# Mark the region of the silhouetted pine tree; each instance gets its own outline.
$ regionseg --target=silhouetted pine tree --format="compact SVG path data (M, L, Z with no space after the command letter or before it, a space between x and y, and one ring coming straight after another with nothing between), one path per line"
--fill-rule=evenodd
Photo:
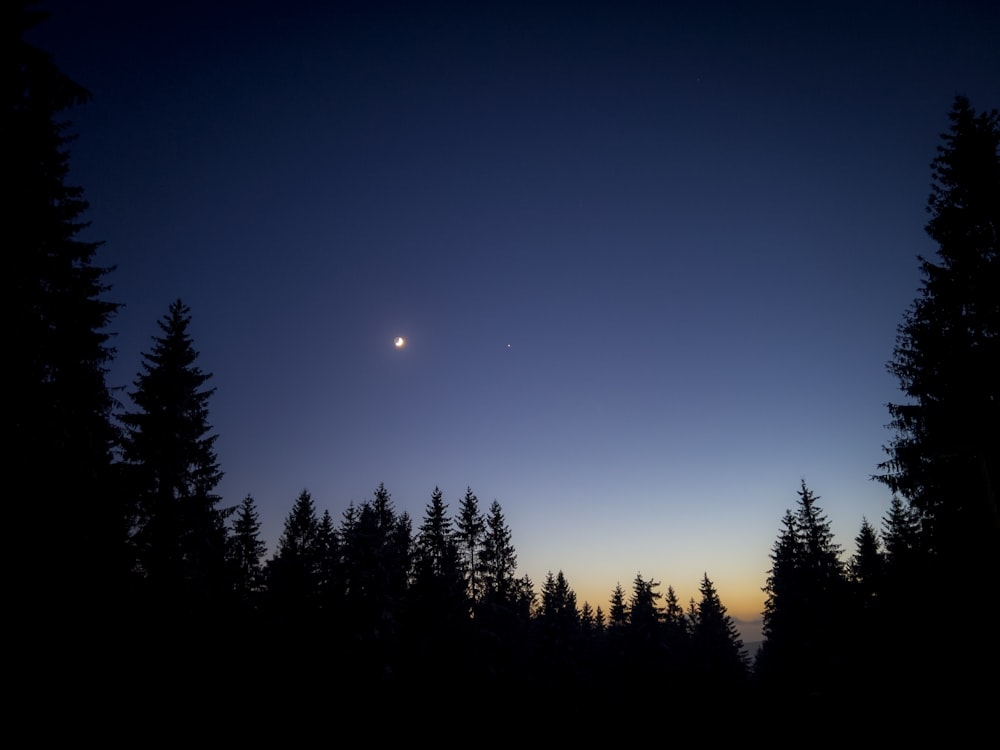
M435 487L414 543L412 582L408 588L406 614L407 655L411 670L418 670L423 679L436 685L458 678L464 667L468 665L469 605L452 523L440 489Z
M958 600L977 599L988 612L1000 607L1000 516L996 490L1000 477L1000 242L1000 113L994 110L977 114L966 97L955 98L949 116L951 124L933 161L926 233L938 245L935 259L919 257L923 280L918 296L900 326L889 370L897 378L905 400L888 406L895 436L886 448L889 459L880 467L884 473L877 477L919 512L922 532L933 562L927 587L951 591ZM957 629L944 637L965 650L970 663L983 664L986 655L995 653L991 623L955 623ZM942 668L961 661L952 654L942 654ZM990 669L998 665L995 657L990 658Z
M879 535L867 518L863 518L860 530L855 539L855 551L848 562L846 570L849 593L849 604L848 615L844 618L843 649L849 672L861 673L874 661L886 664L887 650L885 640L885 560ZM874 685L860 681L853 694L860 704L863 700L872 698Z
M701 598L697 606L696 618L692 625L692 645L696 681L702 690L731 699L746 687L749 673L749 661L742 639L734 622L723 605L714 585L706 573L699 586Z
M787 511L782 522L783 527L771 553L772 566L763 589L767 595L763 616L763 632L765 640L758 655L755 670L762 683L772 691L804 698L817 698L835 693L843 676L842 657L846 587L839 546L835 544L829 522L816 502L819 498L802 481L796 512Z
M595 630L596 624L594 611L588 601L585 601L580 609L580 617L579 617L581 629L586 635L592 635Z
M122 453L137 493L138 524L132 537L140 574L155 604L171 608L212 603L219 595L224 584L226 542L225 511L219 508L220 497L214 491L222 476L214 449L216 438L208 421L208 403L214 389L205 387L212 375L201 372L189 330L191 319L189 308L177 299L158 323L162 335L154 338L153 350L143 355L142 369L130 395L135 408L120 417L126 428Z
M883 578L878 609L881 629L881 647L880 662L884 664L885 687L899 691L907 690L926 682L927 668L925 656L933 646L922 629L913 627L914 613L922 611L926 607L927 585L931 579L930 552L925 544L927 537L921 533L920 513L912 506L895 495L882 522Z
M664 596L664 606L662 612L662 638L665 651L666 667L670 674L683 677L689 673L691 662L691 626L680 604L676 593L672 586L668 586L667 590Z
M867 519L863 517L861 528L855 540L856 549L848 564L847 572L853 595L855 612L871 610L875 608L884 588L885 560L881 550L882 545L877 532Z
M255 502L251 495L247 494L232 518L230 532L228 536L227 557L232 587L237 601L245 608L255 608L264 586L263 560L267 549L266 543L260 538L261 524Z
M412 526L407 513L396 514L390 495L384 484L379 484L372 499L346 513L340 529L345 577L345 622L349 629L345 668L351 670L352 677L363 684L384 686L396 683L400 654L400 622L411 568L412 546Z
M920 512L894 494L889 510L883 519L881 536L884 549L884 586L887 596L893 599L892 607L899 605L901 615L904 608L913 605L911 598L923 589L930 562L929 557L930 553L925 543L927 537L921 533Z
M6 460L13 478L13 511L24 517L10 519L10 528L45 530L44 542L32 541L33 548L17 555L20 567L12 586L31 601L18 609L21 615L63 618L55 613L67 607L81 627L100 611L118 606L119 556L93 550L119 550L131 512L123 509L109 478L116 435L111 416L116 402L105 382L106 368L115 355L106 328L119 306L106 300L108 269L94 265L98 243L79 238L88 206L79 187L68 185L70 131L62 113L89 100L89 92L65 75L47 53L27 42L24 36L46 16L29 8L30 2L4 3L2 29L8 72L2 130L6 275L10 315L5 355L9 433ZM100 597L97 609L88 606Z
M579 613L576 596L562 570L555 575L549 570L541 588L539 611L535 622L538 634L537 686L546 691L560 692L578 699L582 697L581 693L590 682L590 672L591 666L581 648Z
M652 579L644 580L641 573L637 573L633 582L628 611L629 626L633 633L644 638L652 638L659 639L660 611L657 603L663 596L656 590L660 584Z
M608 627L612 630L621 629L627 626L629 620L627 607L624 590L619 582L617 583L611 595L610 601L609 618Z
M344 568L341 558L341 546L340 537L329 510L324 509L320 518L317 535L317 574L318 578L317 589L320 609L327 615L324 619L325 622L340 615L343 604L345 583L344 578Z
M482 556L485 530L485 522L478 506L478 500L471 488L467 488L466 494L461 500L458 513L455 520L456 536L466 580L467 591L470 602L478 602L482 593L484 572Z
M515 611L519 619L526 622L535 617L538 603L534 584L529 575L526 574L515 580L514 585L514 592L513 599Z
M787 509L782 519L782 527L770 554L771 565L763 590L767 594L764 605L762 634L765 640L756 660L755 673L762 680L775 683L794 668L796 661L797 636L803 616L800 612L803 608L804 588L802 543L795 514Z
M638 572L633 580L627 611L628 624L621 636L622 676L623 681L633 687L641 685L650 698L661 697L668 685L663 679L666 673L668 655L664 643L661 627L661 614L658 603L663 596L656 590L660 583L651 578L647 580Z
M430 502L426 507L424 518L419 528L414 547L414 566L412 589L421 596L428 597L431 601L442 602L446 599L450 602L461 601L460 609L464 615L468 611L459 558L459 552L451 520L447 512L447 505L439 488L435 487Z
M516 577L517 557L510 530L498 501L493 500L485 521L485 529L480 557L483 575L482 595L476 604L474 621L482 665L480 669L498 689L519 684L524 680L531 627L531 612L534 592L529 579Z
M578 627L579 617L576 596L561 569L555 576L549 571L543 584L541 592L541 606L538 619L545 625L552 628L560 634L573 632Z
M266 564L269 600L274 613L280 620L288 618L296 619L318 609L321 553L320 538L320 523L314 502L308 490L303 489L297 497L285 519L283 529L277 543L273 557Z
M488 605L510 608L513 603L514 585L517 566L517 556L512 541L512 534L507 524L499 503L495 499L490 507L486 521L482 552L480 557L483 567L483 599Z
M672 586L668 586L664 599L664 607L662 613L663 624L667 643L672 645L686 644L686 640L688 629L683 609L680 605L675 591Z

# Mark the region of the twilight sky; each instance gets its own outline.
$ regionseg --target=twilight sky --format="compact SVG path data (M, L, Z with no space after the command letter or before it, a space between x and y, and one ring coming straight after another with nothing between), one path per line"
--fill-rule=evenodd
M349 503L367 500L381 482L418 526L436 485L454 513L469 486L485 511L495 498L503 507L524 573L540 587L548 571L563 570L580 603L605 607L616 582L629 591L636 573L674 587L685 607L706 572L748 640L757 640L770 550L802 479L815 491L847 555L864 516L879 527L891 495L872 479L888 439L886 403L900 396L886 369L899 321L919 288L916 254L935 251L923 231L932 159L955 94L967 94L978 111L1000 105L1000 6L991 2L275 2L151 3L49 0L52 17L30 36L95 98L67 115L73 122L70 183L83 186L91 206L85 238L105 241L97 262L117 266L108 298L126 305L112 325L118 354L109 382L129 389L168 305L178 297L190 306L200 367L214 374L211 410L227 506L253 494L272 550L295 498L303 488L338 521Z

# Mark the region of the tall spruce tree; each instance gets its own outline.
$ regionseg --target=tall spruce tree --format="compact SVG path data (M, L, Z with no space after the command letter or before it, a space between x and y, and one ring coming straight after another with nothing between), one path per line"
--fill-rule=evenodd
M855 539L855 551L850 560L847 567L848 578L853 592L856 606L862 609L869 609L875 606L875 602L881 595L884 583L885 561L882 551L882 544L877 532L867 518L863 518L861 527Z
M481 556L484 578L484 598L491 606L512 607L514 599L517 563L517 554L512 542L512 534L498 501L494 500L491 504L486 521L483 548Z
M14 512L25 517L11 521L11 529L45 529L44 542L18 556L20 569L14 584L29 583L32 588L23 593L33 601L22 613L68 607L78 614L90 598L107 595L101 607L116 606L117 555L92 554L94 549L121 549L124 512L110 482L113 448L118 439L111 415L117 403L106 382L106 369L114 355L106 328L120 306L105 299L109 269L95 264L99 243L81 239L87 205L82 188L68 184L70 131L64 112L89 100L90 94L58 68L50 54L27 42L26 35L45 19L45 14L32 10L29 2L4 3L2 28L8 71L2 133L4 146L3 173L6 237L6 277L11 314L5 360L10 432L7 442L7 460L14 477Z
M949 113L950 125L931 164L932 184L927 206L930 217L924 229L937 248L934 259L918 256L922 278L919 294L901 321L889 370L897 379L904 398L888 406L894 434L878 479L903 498L918 515L922 549L908 587L900 581L902 558L890 553L890 575L893 579L896 613L900 620L918 604L917 580L931 590L949 590L956 601L975 601L984 612L1000 609L1000 512L996 493L1000 477L1000 194L1000 113L995 109L977 114L966 97L958 96ZM991 622L963 618L944 621L920 671L938 684L975 683L968 673L975 668L983 680L993 680L1000 663Z
M454 531L441 490L435 487L414 543L414 560L412 581L409 592L410 605L415 607L421 620L453 621L467 615L469 609Z
M686 641L687 629L686 619L683 609L679 603L678 597L673 587L668 585L664 598L664 606L662 614L666 643L673 648L677 648Z
M596 628L596 618L595 613L588 600L584 602L580 610L580 614L579 618L581 629L585 634L593 634Z
M470 627L469 606L452 523L440 489L435 487L414 541L413 572L406 598L405 623L406 651L413 673L427 680L444 681L457 680L470 665L466 638Z
M237 600L245 606L254 606L264 584L263 561L267 547L266 543L260 538L261 524L255 501L251 495L247 494L233 516L227 546L227 557L230 573L232 588Z
M889 587L901 584L906 580L922 581L924 577L920 573L926 564L927 552L921 530L920 515L914 507L894 495L887 513L883 519L881 536L884 549L885 571Z
M284 522L283 530L278 540L274 555L267 565L268 590L273 605L281 616L294 616L316 609L318 602L321 554L320 543L320 523L315 504L309 491L304 488L297 497Z
M624 590L619 581L613 590L610 599L609 618L608 623L609 629L616 630L623 629L628 623L629 619L627 605Z
M143 364L130 395L135 408L120 417L126 429L122 455L132 476L139 510L138 521L132 538L138 570L144 578L150 594L164 604L175 604L182 600L189 604L207 603L217 596L224 579L226 542L225 511L219 507L221 498L214 492L222 476L214 448L217 439L208 420L208 403L215 389L205 387L212 375L201 371L189 329L191 321L190 309L178 299L158 323L162 335L155 337L151 351L143 355Z
M412 524L407 513L396 513L390 494L383 484L379 484L372 499L366 501L356 508L350 507L341 522L340 535L345 577L345 613L348 636L354 645L350 653L347 667L353 670L355 679L380 684L390 675L398 664L400 644L400 619L410 577L413 551Z
M688 621L675 590L672 586L668 586L664 597L664 605L662 613L662 641L666 652L665 659L669 670L676 674L683 673L688 667L691 661L690 651L692 626Z
M844 566L829 521L818 504L819 499L802 480L796 511L787 510L782 521L782 529L771 553L772 566L763 589L767 595L763 616L764 642L758 656L756 668L759 678L774 690L794 690L803 695L830 696L836 692L843 674L840 637L843 633L847 594Z
M456 534L466 578L468 595L471 602L476 603L482 595L484 569L482 555L485 530L485 522L478 505L478 500L472 489L468 488L460 503L458 513L455 520Z
M637 573L634 581L628 609L629 625L634 636L658 640L660 639L660 631L661 613L658 603L662 596L656 589L661 585L652 578L647 580L642 577L641 573Z
M328 508L324 510L319 519L316 544L317 550L317 587L319 599L318 606L329 615L336 615L342 607L344 595L344 568L341 555L341 539Z
M852 671L864 670L875 659L887 663L887 645L885 641L885 560L880 539L875 527L864 517L860 529L855 539L855 551L846 565L849 599L848 615L844 619L845 627L841 639L845 644L844 653Z
M701 685L715 691L728 691L745 685L748 675L749 660L741 637L732 618L723 604L713 583L705 573L699 587L701 598L696 609L696 619L692 626L692 640L696 673L700 679Z
M925 607L928 582L933 579L930 573L930 554L921 531L920 513L910 504L894 494L888 511L882 520L883 578L878 607L882 651L879 658L886 665L885 672L902 691L925 681L927 671L924 658L914 659L915 655L928 653L925 632L912 627L913 613ZM941 623L936 630L943 633L945 624Z
M543 584L541 592L541 606L539 614L539 619L547 630L557 632L564 635L575 630L579 623L579 614L576 595L568 583L569 582L561 569L554 575L549 571Z
M966 97L955 98L949 117L951 125L931 165L933 181L927 207L930 217L925 230L937 246L936 259L918 257L923 278L919 294L900 326L889 370L897 378L905 400L888 406L895 438L885 447L888 457L878 478L918 510L926 542L936 561L937 586L963 586L963 594L993 597L989 605L995 607L1000 586L1000 518L996 488L1000 480L1000 218L1000 114L995 110L977 114Z

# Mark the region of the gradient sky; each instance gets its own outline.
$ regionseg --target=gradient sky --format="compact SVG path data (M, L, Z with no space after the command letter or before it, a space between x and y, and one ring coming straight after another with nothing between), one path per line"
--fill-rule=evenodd
M126 305L112 324L118 354L109 383L129 388L172 300L188 303L201 369L214 374L211 411L227 507L254 496L271 550L301 489L338 520L350 502L364 502L381 482L418 526L436 485L454 513L469 486L485 511L496 498L510 525L522 573L540 587L548 571L563 570L580 603L604 606L617 582L628 592L636 573L674 587L685 607L706 572L748 640L757 640L770 551L803 478L816 493L847 555L864 517L879 526L892 498L872 479L888 439L886 403L900 396L886 368L898 324L920 285L916 256L935 252L923 231L930 167L955 94L967 94L978 111L1000 105L1000 6L992 2L299 2L42 2L53 16L30 36L95 97L69 114L74 130L70 182L82 186L91 205L85 238L105 241L97 262L117 266L108 298Z

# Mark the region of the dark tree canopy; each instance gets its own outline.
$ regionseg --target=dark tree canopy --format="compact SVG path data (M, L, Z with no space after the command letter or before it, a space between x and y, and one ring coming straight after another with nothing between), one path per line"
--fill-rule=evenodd
M931 166L933 179L926 232L938 247L935 259L919 257L923 280L919 294L901 324L889 370L897 378L905 400L888 406L895 436L886 448L888 457L878 478L910 503L919 514L926 545L938 560L946 579L989 571L990 578L978 582L996 591L1000 566L1000 521L996 491L1000 467L1000 247L1000 115L996 110L976 114L966 97L956 97L949 116L951 125Z
M624 590L620 583L617 583L611 594L609 614L609 628L623 628L627 625L629 620L628 611Z
M486 521L483 549L481 555L484 577L484 598L487 603L497 606L512 608L515 602L516 586L517 554L512 541L512 534L499 503L495 499L491 504Z
M114 354L107 327L119 306L106 300L108 270L94 263L99 244L81 239L87 205L82 188L67 184L71 135L63 113L89 99L89 93L59 70L50 55L25 41L25 34L45 18L26 3L4 3L2 31L8 67L2 129L6 266L10 318L5 359L8 419L7 462L16 469L15 488L22 499L15 509L27 516L14 527L44 529L50 540L44 553L33 557L29 577L48 604L73 598L75 606L110 590L113 555L93 555L95 539L110 548L121 543L123 512L109 473L117 434L111 418L116 402L105 381L106 369ZM77 573L67 576L64 565L70 561ZM82 566L91 567L90 574L84 576Z
M471 489L468 488L460 503L458 513L455 520L456 536L466 580L469 599L474 602L478 601L482 593L484 570L482 553L486 526L478 505L478 499Z
M201 371L189 329L191 319L189 308L178 299L158 324L161 331L150 352L143 355L143 365L131 396L135 408L120 417L126 429L122 453L131 477L129 486L137 492L138 521L132 535L136 571L158 595L169 600L178 596L200 598L208 595L208 590L221 585L226 545L225 512L218 507L221 499L214 491L222 476L214 449L217 436L212 433L208 418L208 403L214 390L205 386L211 375Z
M418 617L423 622L436 616L449 620L467 615L469 607L455 533L440 489L435 487L414 543L413 571L409 597Z
M958 96L949 113L950 124L932 164L932 185L927 207L930 217L924 229L937 246L935 258L918 257L923 279L917 297L899 327L889 370L897 379L904 399L888 405L894 437L885 449L888 457L877 478L895 493L885 533L888 612L901 622L927 590L948 591L956 601L973 602L983 611L994 612L1000 605L1000 517L996 490L1000 469L1000 220L1000 113L994 110L977 114L966 97ZM942 647L931 652L919 671L909 663L915 637L895 637L894 661L901 673L933 679L942 685L965 685L977 682L969 674L976 669L983 680L993 680L1000 661L995 648L992 622L945 618L935 634Z
M734 621L723 604L713 583L705 573L699 586L701 598L696 608L696 617L692 625L692 646L695 659L699 667L699 678L705 686L713 690L731 689L744 684L749 674L748 656Z
M662 596L657 590L660 584L652 578L645 580L641 573L637 573L633 581L633 586L628 609L629 626L635 634L645 637L659 637L659 627L661 619L661 614L658 603Z
M230 530L227 541L227 559L232 588L237 600L250 605L264 587L263 562L267 546L261 537L261 523L254 499L251 495L247 494L233 516Z
M320 520L317 514L315 504L309 491L304 488L297 497L285 519L282 532L278 540L275 553L267 566L269 592L275 605L286 609L311 610L316 606L319 593L321 554Z
M760 677L771 686L782 691L796 689L819 695L830 695L836 691L835 680L840 677L835 646L842 631L845 616L846 586L843 563L828 519L818 504L819 499L802 480L796 510L787 510L782 520L782 528L771 552L772 565L763 590L767 595L763 617L764 642L758 657L756 667Z
M883 589L885 562L882 550L882 544L877 531L866 518L863 518L861 528L855 539L855 552L848 564L848 576L856 596L864 606L870 605Z

